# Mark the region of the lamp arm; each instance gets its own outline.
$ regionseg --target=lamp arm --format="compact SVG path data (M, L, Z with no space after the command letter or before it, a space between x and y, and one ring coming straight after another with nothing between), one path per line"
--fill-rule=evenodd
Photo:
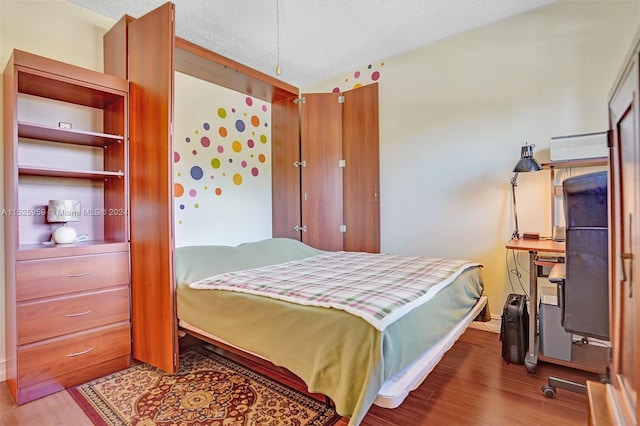
M515 189L517 185L518 171L514 175L510 181L512 192L513 207L515 223L515 229L512 235L512 239L520 239L517 212L516 193Z

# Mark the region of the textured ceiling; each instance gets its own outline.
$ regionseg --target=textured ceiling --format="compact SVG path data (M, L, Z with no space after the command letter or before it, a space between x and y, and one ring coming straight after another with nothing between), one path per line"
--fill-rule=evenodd
M350 72L357 68L434 41L557 1L555 0L307 0L174 0L176 12L176 35L224 56L275 77L278 63L281 69L280 79L301 88L313 83ZM126 14L138 18L167 0L68 0L73 3L115 20Z

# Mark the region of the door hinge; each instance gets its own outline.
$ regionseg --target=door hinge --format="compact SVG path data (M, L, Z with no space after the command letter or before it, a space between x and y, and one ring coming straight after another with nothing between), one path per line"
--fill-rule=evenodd
M306 100L304 96L299 98L294 98L293 101L294 104L305 103Z
M306 167L306 160L302 160L304 161L294 161L293 164L294 167Z
M342 233L346 233L347 229L346 225L343 224L339 226L339 231Z
M338 163L339 163L338 166L342 168L346 167L346 160L339 160Z
M339 95L338 98L338 102L339 104L343 104L345 101L345 96L343 95Z
M297 232L302 231L302 232L306 232L307 231L307 227L306 225L302 226L297 225L293 227L293 230Z

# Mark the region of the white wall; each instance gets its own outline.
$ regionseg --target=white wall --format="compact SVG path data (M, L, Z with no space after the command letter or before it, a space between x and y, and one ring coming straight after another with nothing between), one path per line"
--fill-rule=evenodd
M174 149L174 187L175 241L176 247L207 244L233 245L272 237L271 144L271 107L270 103L176 72L174 111L175 126Z
M562 1L383 60L362 68L359 76L374 68L379 69L381 161L381 251L404 254L468 258L485 264L483 273L492 314L500 315L507 293L522 292L515 278L512 290L507 272L505 246L514 228L509 180L523 144L535 144L535 158L549 162L549 137L607 130L607 96L640 21L640 2ZM520 174L518 181L518 207L520 231L532 231L550 236L550 172ZM355 83L354 73L304 88L308 92L326 92L338 87L345 90ZM520 265L528 266L528 255L520 254ZM528 290L527 271L522 269L524 286Z

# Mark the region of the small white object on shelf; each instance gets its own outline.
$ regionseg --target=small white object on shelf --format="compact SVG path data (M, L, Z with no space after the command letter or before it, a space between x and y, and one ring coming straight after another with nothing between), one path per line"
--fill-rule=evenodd
M74 200L49 200L48 207L47 218L48 222L57 223L61 222L64 225L59 227L52 233L52 240L57 244L69 244L75 241L77 234L76 230L70 226L67 225L67 222L74 222L79 221L81 209L80 201Z

